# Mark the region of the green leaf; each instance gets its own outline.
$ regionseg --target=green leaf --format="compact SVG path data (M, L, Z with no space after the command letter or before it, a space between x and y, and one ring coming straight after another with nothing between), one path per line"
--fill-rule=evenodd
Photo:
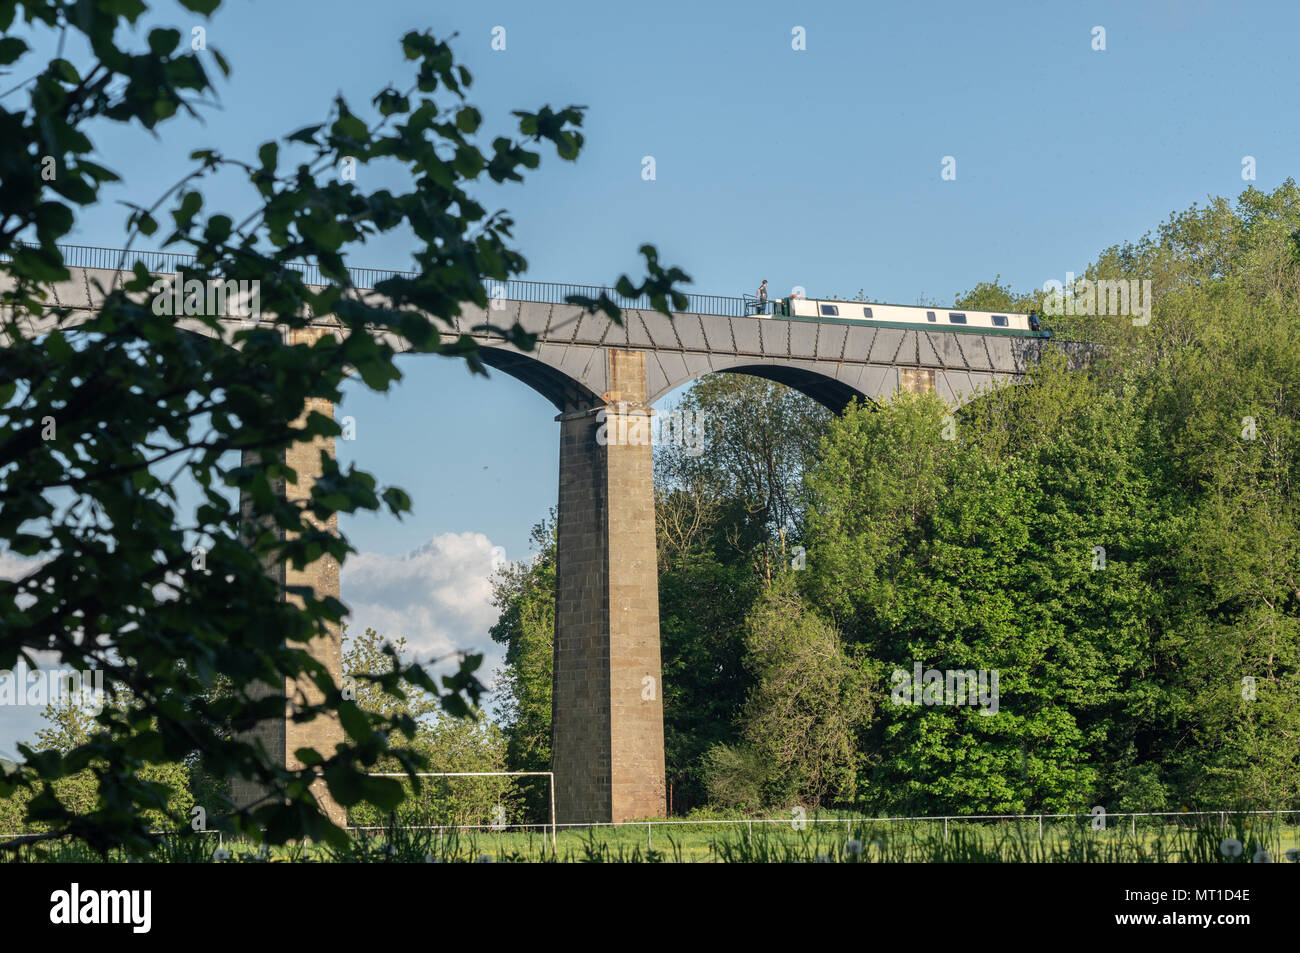
M369 722L365 714L353 702L342 701L338 710L340 720L345 731L357 742L362 742L369 738L372 732Z
M259 160L263 169L269 173L274 173L278 162L278 144L272 141L263 143L259 148L258 153Z
M382 811L389 812L394 810L401 804L405 797L405 792L403 786L397 779L389 778L366 777L363 782L364 798Z
M99 6L107 12L125 17L129 23L133 23L148 9L142 0L100 0Z
M340 805L349 807L362 801L365 795L365 778L353 769L336 764L326 766L322 772L331 794Z
M458 111L456 115L456 124L458 129L465 133L473 133L478 129L481 123L482 119L481 115L477 109L467 106Z
M382 497L383 501L395 515L410 511L412 507L412 502L408 494L399 488L390 487L383 490Z
M75 66L69 61L65 59L59 58L51 61L49 65L50 71L61 80L66 83L74 85L79 83L81 78Z
M68 362L75 353L60 330L54 330L44 339L44 346L53 360L60 363Z
M169 28L157 28L150 31L148 38L148 44L151 52L156 56L166 56L171 54L180 43L181 35L178 30Z
M1 37L0 42L0 65L8 65L18 60L30 48L24 41L16 37Z
M294 751L294 757L304 765L311 766L323 763L323 759L320 753L314 749L310 748L299 748Z
M287 141L308 144L313 144L315 141L315 135L323 127L322 123L301 128L287 137Z

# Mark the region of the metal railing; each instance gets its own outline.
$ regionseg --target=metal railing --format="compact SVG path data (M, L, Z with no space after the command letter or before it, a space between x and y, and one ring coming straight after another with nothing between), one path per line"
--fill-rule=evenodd
M503 279L483 278L482 285L487 298L555 304L564 304L570 295L598 299L602 293L621 308L649 310L653 307L647 295L632 297L621 295L613 287L589 284L545 282L523 279ZM58 244L65 266L108 270L129 269L138 261L154 274L173 274L195 263L195 255L186 253L140 250L124 250L93 246ZM687 293L687 313L740 317L747 314L745 298ZM415 278L419 272L349 266L348 271L353 286L362 290L371 290L384 279L394 277ZM286 266L301 274L304 282L310 285L323 285L329 282L316 264L289 261ZM18 243L33 248L29 243Z
M602 292L621 308L639 310L651 310L652 306L648 296L627 297L619 294L610 287L580 284L543 282L520 279L500 280L484 279L483 283L489 298L556 304L565 303L567 296L580 296L597 299ZM688 303L684 313L739 317L746 315L745 298L690 293L685 293Z
M151 273L174 273L180 268L193 263L193 254L156 251L123 250L93 246L58 244L65 266L114 270L123 267L129 269L137 260L143 262ZM25 242L14 242L18 247L37 248L36 244ZM8 254L0 257L9 258Z

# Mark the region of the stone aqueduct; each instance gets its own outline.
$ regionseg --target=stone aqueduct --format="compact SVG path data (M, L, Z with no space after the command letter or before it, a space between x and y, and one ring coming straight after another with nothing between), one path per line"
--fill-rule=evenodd
M645 307L624 309L622 325L571 305L500 297L488 311L467 305L455 328L478 338L484 363L529 384L557 407L560 439L553 711L553 763L557 819L562 823L611 822L664 815L666 803L652 447L597 442L597 413L603 410L611 433L619 426L645 424L655 400L705 373L730 372L759 376L791 386L838 413L855 397L877 402L901 390L933 391L956 407L985 387L1019 377L1036 361L1044 342L1038 339L825 323L745 316L738 300L692 296L692 305L732 314L678 313L670 317ZM265 724L259 734L269 751L291 766L298 747L329 749L343 735L336 721L296 724L287 718ZM124 276L113 268L72 267L71 280L51 286L57 304L89 314L97 307L100 287L113 288ZM301 479L283 490L297 498L310 494L310 476L320 473L320 449L333 454L333 439L293 447L289 462ZM280 567L286 585L311 585L321 592L339 596L339 567L324 559L303 572ZM515 321L537 336L536 348L526 353L472 327L487 323L506 328ZM309 649L341 679L341 645L337 632L315 641ZM299 341L335 332L337 326L326 315L293 336ZM261 797L255 784L237 781L232 790L238 804ZM541 297L534 282L505 285L522 297ZM321 790L329 812L341 820L342 810ZM309 409L333 415L333 405L320 401ZM48 328L33 324L27 333L39 334ZM231 331L246 323L232 318Z

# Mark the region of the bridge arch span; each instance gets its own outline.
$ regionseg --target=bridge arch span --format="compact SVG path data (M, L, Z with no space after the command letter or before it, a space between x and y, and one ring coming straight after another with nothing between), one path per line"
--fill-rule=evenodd
M549 353L525 353L509 347L480 346L478 353L484 364L524 383L550 401L563 414L597 407L633 396L623 393L610 379L604 354L597 351L597 360L587 363L583 370L583 378L578 378L547 360L561 355L553 347ZM647 405L652 405L671 392L711 373L744 374L780 383L804 394L838 415L856 398L871 403L878 402L882 395L871 395L818 370L783 364L753 363L742 358L677 379L670 379L654 364L653 355L647 354L646 368L647 386L644 398Z
M807 396L835 414L842 413L855 398L868 403L876 402L873 398L833 377L813 371L788 365L758 364L741 362L730 366L716 368L706 373L741 374L760 378L785 385ZM651 403L672 391L704 376L700 373L685 381L675 383L650 398Z
M602 404L601 396L593 391L587 384L556 367L531 355L512 348L500 348L481 345L476 353L485 365L508 375L524 383L550 401L561 414Z

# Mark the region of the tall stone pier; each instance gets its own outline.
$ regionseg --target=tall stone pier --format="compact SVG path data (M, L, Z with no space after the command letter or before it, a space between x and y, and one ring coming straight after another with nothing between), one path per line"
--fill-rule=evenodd
M287 698L285 717L263 721L243 739L260 741L275 762L295 771L303 766L293 753L300 748L313 748L326 757L333 755L336 745L344 741L343 729L336 715L320 715L309 722L293 722L291 715L301 704L318 704L325 698L312 681L286 679L284 686L255 685L249 690L250 697L262 697L280 690ZM285 463L299 475L297 483L276 480L275 490L291 501L306 501L317 478L322 474L321 450L335 456L335 439L319 437L292 445L285 453ZM303 600L287 592L287 587L312 586L317 596L340 596L339 564L333 557L325 556L301 570L282 563L266 567L280 587L285 601L301 606ZM306 647L308 652L327 667L336 685L342 682L341 634L337 626L330 624L327 633L312 640ZM230 783L232 799L240 808L261 800L267 791L259 782L234 777ZM346 811L335 801L322 780L316 780L311 789L327 815L338 825L346 824ZM307 415L314 411L333 418L335 408L329 400L309 399L296 426L304 426ZM308 343L327 331L309 328L290 332L292 343ZM245 452L243 462L247 466L260 466L259 452ZM324 527L337 534L337 516L331 516Z
M602 395L603 405L561 415L560 479L557 536L557 587L555 619L552 766L555 776L557 820L562 823L608 822L665 815L665 778L652 451L644 353L611 349L607 354L610 390Z

